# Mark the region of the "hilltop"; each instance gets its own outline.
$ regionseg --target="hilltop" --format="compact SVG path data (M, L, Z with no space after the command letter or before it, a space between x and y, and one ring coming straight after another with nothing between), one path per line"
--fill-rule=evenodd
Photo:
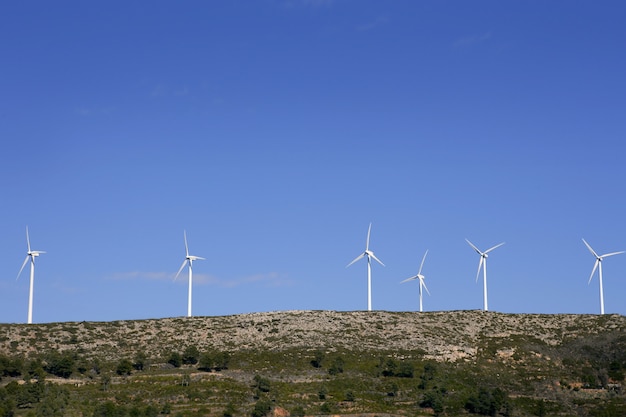
M418 415L484 413L495 415L606 415L626 414L626 399L621 389L626 369L626 317L618 315L570 315L510 314L476 311L426 312L383 312L288 311L213 317L176 318L103 322L79 322L36 324L0 324L0 356L22 362L21 372L5 373L0 385L30 379L45 379L33 369L37 364L48 373L47 382L52 380L50 363L63 356L74 366L62 375L79 386L66 387L68 399L59 415L95 415L103 404L131 415L131 408L153 406L163 415L251 415L261 401L286 414L381 413ZM222 366L203 365L202 355L229 357ZM195 351L195 362L172 363L172 355L186 356ZM120 363L136 364L138 356L143 358L142 366L120 373ZM41 400L13 407L18 411L36 410ZM85 403L78 400L89 391L91 399ZM267 382L269 390L259 387Z
M602 334L626 332L626 317L618 315L569 315L507 314L478 311L428 312L424 313L372 311L350 312L320 311L286 311L211 317L191 317L104 322L72 322L28 325L14 324L0 324L0 353L26 355L51 349L62 351L80 349L88 356L99 355L111 360L117 360L141 350L154 357L175 346L182 347L192 344L201 349L216 349L230 351L253 349L276 351L294 349L343 349L353 351L421 351L425 358L441 361L470 360L476 357L479 347L486 341L518 336L527 340L536 340L551 346L558 346L568 341Z

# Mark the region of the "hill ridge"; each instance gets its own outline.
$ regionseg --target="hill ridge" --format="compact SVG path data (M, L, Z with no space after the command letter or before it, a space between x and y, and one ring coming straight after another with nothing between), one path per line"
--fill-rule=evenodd
M557 346L568 340L601 334L626 332L626 317L617 314L601 315L506 313L465 310L437 312L344 311L318 310L282 311L251 313L223 316L209 316L130 320L119 320L108 322L67 322L36 324L0 324L0 353L26 356L45 350L71 351L79 349L84 355L96 354L112 360L128 357L140 350L151 356L159 356L165 351L195 345L199 350L212 349L227 351L267 349L277 351L291 349L312 350L316 349L357 351L366 350L422 352L425 358L440 361L472 360L486 341L514 337L550 346Z

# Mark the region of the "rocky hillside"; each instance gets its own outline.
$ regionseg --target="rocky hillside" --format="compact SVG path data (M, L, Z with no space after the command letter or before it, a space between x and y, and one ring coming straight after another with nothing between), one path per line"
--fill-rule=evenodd
M555 346L574 340L602 334L626 334L626 317L618 315L560 315L510 314L476 311L429 312L423 313L374 311L370 312L298 311L287 311L216 317L202 317L104 322L76 322L26 325L20 324L0 324L0 353L25 356L48 350L62 351L80 349L83 353L101 356L113 360L130 356L140 350L153 357L175 347L194 345L201 350L214 349L225 351L251 350L325 349L330 350L343 349L351 351L421 351L426 358L442 361L470 360L477 355L478 348L490 340L520 339Z
M151 320L33 324L0 324L0 416L163 416L262 417L271 412L284 417L331 415L455 416L459 415L596 417L626 415L626 392L622 387L626 380L626 317L615 315L559 315L507 314L477 311L428 312L383 312L290 311L215 317L174 318Z

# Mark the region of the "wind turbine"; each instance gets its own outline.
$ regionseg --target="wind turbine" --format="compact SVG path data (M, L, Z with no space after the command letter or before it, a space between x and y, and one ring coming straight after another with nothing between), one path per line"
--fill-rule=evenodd
M595 256L596 260L589 279L588 284L590 283L597 268L599 272L600 299L601 314L604 315L604 301L603 292L602 269L602 260L607 257L619 254L626 253L623 251L613 252L602 255L598 255L591 247L583 238L582 240L592 254Z
M368 311L372 311L371 300L371 259L374 259L383 266L385 265L375 256L373 252L369 250L369 244L371 228L371 222L368 229L366 244L366 250L362 253L346 266L346 268L350 266L359 260L365 257L367 258L368 285Z
M428 250L427 249L424 255L418 272L417 275L411 277L406 279L400 283L403 283L417 279L419 279L419 300L420 310L418 311L422 312L423 311L422 306L422 299L423 293L422 289L423 287L430 296L430 294L428 290L424 281L425 276L421 274L421 273Z
M494 246L483 252L481 251L473 244L466 238L467 243L481 256L479 263L476 279L477 283L481 268L483 268L483 285L484 305L483 310L488 311L487 283L487 263L488 253L497 248L503 245L505 242L499 244Z
M28 314L27 323L32 325L33 294L34 282L34 265L35 257L37 257L41 254L46 253L45 251L35 251L31 250L28 229L26 226L27 248L27 255L18 273L16 280L20 277L21 273L30 257L30 284L29 295Z
M188 263L188 307L187 316L191 318L192 312L192 267L193 261L198 260L205 260L205 258L197 256L189 255L187 240L186 235L186 231L184 231L184 237L186 253L186 256L174 279L175 281L187 263Z

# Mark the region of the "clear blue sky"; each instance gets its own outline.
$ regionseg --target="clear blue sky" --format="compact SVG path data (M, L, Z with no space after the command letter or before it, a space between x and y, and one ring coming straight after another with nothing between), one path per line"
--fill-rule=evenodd
M505 240L506 244L490 254L488 269L490 311L519 313L599 313L598 278L587 284L594 260L580 239L584 237L599 253L626 250L626 4L621 1L477 1L261 0L257 1L57 1L3 2L0 6L0 322L26 322L28 293L28 269L15 281L26 251L25 228L29 225L32 249L48 251L36 260L34 322L156 318L186 315L186 279L171 280L184 258L183 230L187 230L191 254L208 258L194 263L194 316L299 309L366 310L366 262L344 267L364 250L368 224L372 222L371 248L387 267L373 266L373 308L409 312L418 309L418 282L398 284L417 272L424 250L430 250L423 270L431 295L424 298L425 311L482 309L482 285L474 281L479 258L463 239L467 238L483 250ZM605 312L626 314L626 254L604 261Z

